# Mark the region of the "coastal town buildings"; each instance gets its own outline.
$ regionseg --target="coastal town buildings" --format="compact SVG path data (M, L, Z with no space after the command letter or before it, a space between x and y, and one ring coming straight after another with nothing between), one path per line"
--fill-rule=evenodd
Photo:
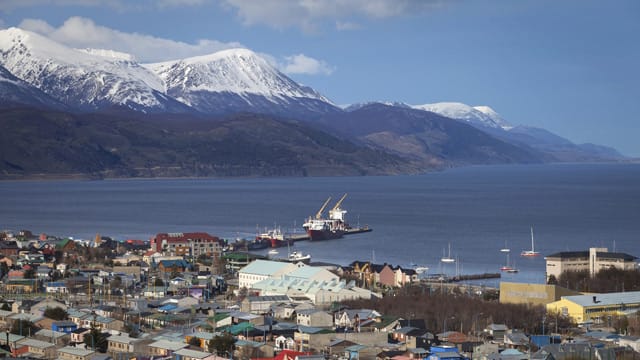
M154 243L152 249L125 250L101 240L98 248L80 245L75 249L66 243L69 254L56 259L49 245L20 250L4 262L14 264L5 273L1 287L6 296L0 302L7 310L0 310L0 326L5 330L23 322L24 327L0 337L0 354L47 359L139 359L145 357L188 360L193 359L307 360L322 359L394 360L441 359L544 359L532 349L549 344L549 329L542 335L519 332L509 322L491 325L491 316L476 309L449 309L444 323L440 313L434 312L423 319L411 309L406 298L386 308L363 308L343 301L359 299L374 300L371 304L380 304L381 290L390 299L411 293L410 301L420 305L423 299L446 288L452 299L467 296L482 298L485 293L440 282L434 287L417 276L415 270L391 264L359 261L348 266L296 263L260 259L260 253L236 253L233 266L211 267L213 257L206 250L198 255L190 243L196 236L178 236L160 237L161 251ZM500 304L545 305L549 313L565 315L577 321L609 327L614 319L635 314L640 308L640 295L633 293L583 295L555 285L500 282ZM618 337L618 342L609 341L605 332L592 335L603 346L632 348L639 343L632 337ZM209 350L209 343L222 335L231 337L234 346L221 356ZM106 337L106 353L85 344L93 330ZM47 318L49 308L61 308L68 315L62 320ZM612 352L585 346L583 351L606 355ZM16 281L31 280L29 289L18 287ZM169 238L180 238L171 249ZM55 238L46 236L47 242L55 243ZM605 259L598 250L596 258ZM44 275L38 280L39 267ZM45 280L44 273L53 278Z

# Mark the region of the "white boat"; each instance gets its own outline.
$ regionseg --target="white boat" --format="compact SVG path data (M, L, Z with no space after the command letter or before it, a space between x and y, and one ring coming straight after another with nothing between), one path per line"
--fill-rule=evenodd
M428 267L422 266L417 266L413 268L417 274L421 274L426 272L430 269Z
M305 255L296 251L294 251L289 254L287 261L292 262L306 262L310 261L312 255L308 254Z
M506 253L510 252L510 248L507 247L507 241L505 241L505 247L499 250L502 251L500 252Z
M505 265L503 265L500 269L501 271L508 272L513 272L513 270L516 270L510 265L509 258L509 254L507 251L506 256L506 261Z
M450 242L449 244L448 249L448 254L445 258L444 253L444 249L443 252L443 257L441 258L441 262L446 263L451 263L455 262L455 259L451 257L451 253Z
M539 252L535 251L534 240L533 232L533 228L531 226L531 250L524 250L521 252L521 256L529 257L533 257L538 256L541 254Z
M272 249L268 251L268 254L271 255L277 255L278 253L279 252L275 249Z

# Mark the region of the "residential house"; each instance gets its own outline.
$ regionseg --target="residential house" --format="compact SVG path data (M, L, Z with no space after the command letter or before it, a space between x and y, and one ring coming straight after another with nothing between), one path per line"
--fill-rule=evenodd
M32 305L30 309L30 313L36 315L43 315L47 308L60 308L66 311L68 307L65 303L52 299L46 299Z
M381 314L374 310L368 309L345 309L345 310L334 313L334 326L337 328L347 328L356 329L361 326L362 322L370 320L375 321L381 318Z
M443 360L447 359L454 360L463 360L464 358L458 351L457 347L440 345L438 346L432 346L430 351L430 355L425 359L430 360Z
M114 357L118 358L118 354L132 354L136 353L140 354L145 352L146 348L142 339L135 338L129 337L126 333L121 335L113 335L108 338L108 345L107 352L114 356Z
M171 273L175 272L182 273L188 270L192 270L192 265L183 259L177 260L160 260L157 265L157 269L162 273Z
M66 286L65 282L48 282L44 284L46 294L47 293L55 293L64 294L68 293L68 290Z
M530 341L528 337L524 333L517 331L510 331L505 334L503 343L506 347L514 349L528 349Z
M4 240L6 241L0 241L0 255L7 257L13 256L17 256L20 248L18 246L16 241L8 241Z
M16 294L21 293L33 293L37 291L37 279L10 279L5 283L5 288L8 293L12 293Z
M97 353L93 350L70 346L66 346L57 350L57 359L62 360L90 360Z
M214 354L208 352L200 351L185 348L175 351L174 353L177 359L184 360L218 360L221 359Z
M640 337L636 336L620 336L617 340L618 345L622 347L628 347L632 349L637 352L640 352Z
M279 304L286 303L290 303L291 299L285 295L271 295L269 296L248 296L242 301L241 306L241 310L244 312L249 312L255 314L263 314L267 313L271 311L272 306Z
M528 353L524 353L515 349L506 349L501 352L497 352L497 351L486 356L486 360L527 360L531 357Z
M170 341L168 340L158 340L148 345L148 351L145 353L152 356L162 356L164 357L169 356L173 356L174 352L181 349L185 348L189 345L183 342Z
M323 328L331 328L334 324L333 320L333 315L325 311L313 308L311 309L304 309L296 311L296 323L300 325Z
M484 333L491 339L495 340L499 342L503 341L505 335L508 329L507 325L501 324L497 324L491 323L493 324L489 324L484 330Z
M85 335L90 333L90 329L88 328L84 328L80 327L75 330L72 331L70 335L71 335L71 342L76 343L83 343L84 341L84 337Z
M68 344L71 340L71 336L66 333L55 331L47 329L40 329L36 334L31 337L38 340L54 343L57 346L63 346Z
M78 328L78 326L75 322L71 321L54 321L52 324L52 328L50 328L54 331L61 332L68 334L69 334Z
M269 344L262 342L258 342L247 340L237 340L235 344L236 348L233 358L243 359L246 358L269 358L274 356L274 351L273 347Z
M36 357L47 359L57 359L56 348L55 344L45 341L38 340L31 338L27 338L18 342L15 350L23 356L30 356L25 354L25 352L32 355ZM23 348L23 351L18 349Z

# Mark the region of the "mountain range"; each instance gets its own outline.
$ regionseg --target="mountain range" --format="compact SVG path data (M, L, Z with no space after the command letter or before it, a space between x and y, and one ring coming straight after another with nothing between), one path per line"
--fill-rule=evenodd
M370 102L341 108L313 89L295 82L262 57L247 49L231 49L208 55L151 64L140 64L130 55L108 50L71 48L38 34L15 28L0 31L0 126L3 132L0 176L11 178L42 176L275 176L354 175L416 173L444 167L477 164L620 160L622 156L613 149L592 144L579 145L543 129L511 125L489 106L470 106L456 102L416 105Z

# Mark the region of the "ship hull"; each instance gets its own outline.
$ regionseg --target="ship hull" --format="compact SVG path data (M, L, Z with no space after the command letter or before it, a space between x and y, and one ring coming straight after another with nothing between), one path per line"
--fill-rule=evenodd
M337 239L342 238L344 234L344 230L333 230L335 231L327 230L314 230L308 229L307 232L311 241L319 241L324 240Z

